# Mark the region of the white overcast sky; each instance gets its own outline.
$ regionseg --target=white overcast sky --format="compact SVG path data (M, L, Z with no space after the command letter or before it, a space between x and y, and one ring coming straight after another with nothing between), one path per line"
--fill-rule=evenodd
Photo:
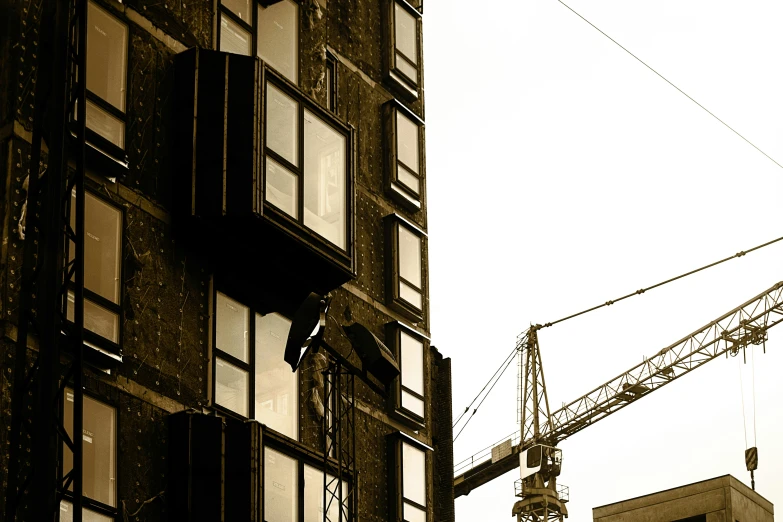
M425 1L424 33L431 324L434 344L452 360L455 418L497 368L528 324L549 322L783 235L783 170L770 161L555 0ZM780 507L783 497L783 329L771 329L766 355L755 351L755 367L740 364L741 358L716 360L563 442L564 466L560 482L571 487L570 520L591 521L591 508L728 473L750 485L744 462L745 451L740 375L745 385L748 446L754 444L752 376L755 372L756 441L759 449L758 492ZM672 0L572 0L567 3L783 164L783 4L774 1ZM544 330L540 339L549 399L553 409L584 394L783 279L783 242L624 302ZM455 460L460 460L516 430L516 367L512 367L455 444ZM514 471L456 501L457 522L512 520Z

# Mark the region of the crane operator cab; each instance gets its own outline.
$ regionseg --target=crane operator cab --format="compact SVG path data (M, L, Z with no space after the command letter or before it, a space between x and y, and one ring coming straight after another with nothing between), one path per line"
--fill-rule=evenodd
M520 453L520 471L521 479L523 480L539 472L548 480L557 476L561 473L562 459L562 451L558 448L539 444L531 447Z

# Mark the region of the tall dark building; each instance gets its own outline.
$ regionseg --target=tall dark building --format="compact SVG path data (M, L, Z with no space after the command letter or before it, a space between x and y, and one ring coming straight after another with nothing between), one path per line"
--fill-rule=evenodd
M3 243L0 252L0 511L12 520L35 520L48 509L62 521L74 520L74 491L81 489L84 521L264 521L271 522L372 521L439 522L453 520L451 397L450 363L430 344L422 30L423 0L98 0L21 0L2 0L0 14L0 154ZM83 409L81 486L70 446L78 410ZM86 50L77 56L65 44L69 30L78 50L79 30L62 25L86 15ZM63 91L78 92L80 72L85 77L84 105L66 103ZM83 175L84 198L66 183ZM49 478L58 486L57 496L40 490ZM31 187L59 187L59 199L44 190Z

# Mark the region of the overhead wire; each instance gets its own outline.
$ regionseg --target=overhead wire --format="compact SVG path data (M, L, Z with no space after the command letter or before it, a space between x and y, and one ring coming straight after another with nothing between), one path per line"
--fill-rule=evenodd
M583 16L567 4L561 0L556 0L561 4L623 50L632 57L690 100L738 136L779 167L783 169L783 165L777 161L715 114L708 109L648 64Z

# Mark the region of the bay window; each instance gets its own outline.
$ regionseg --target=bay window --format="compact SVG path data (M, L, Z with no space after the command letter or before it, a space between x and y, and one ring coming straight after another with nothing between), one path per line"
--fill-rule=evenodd
M391 197L410 210L415 211L421 208L423 181L423 165L422 158L423 128L424 122L398 101L393 100L384 106L384 115L387 146L389 151L386 167L386 189Z
M241 416L257 420L280 433L294 439L298 439L298 372L292 374L283 357L291 321L281 315L274 313L263 315L254 312L247 306L220 292L215 292L213 310L214 320L213 405Z
M126 79L128 48L128 26L116 18L105 9L89 0L87 14L87 23L86 86L87 90L86 109L86 125L88 132L87 139L113 155L124 157L126 121Z
M268 79L265 88L265 168L264 199L271 209L296 223L303 226L343 252L348 250L348 204L350 200L349 166L350 150L349 132L338 124L319 108L307 102L300 94Z
M84 231L84 317L85 341L111 348L113 352L119 353L122 280L122 253L124 222L123 211L112 203L89 192L85 192ZM72 289L68 291L68 302L66 308L66 318L70 321L74 321L74 303L75 295ZM75 216L76 196L75 189L71 196L70 223L75 232ZM69 261L73 261L75 245L71 242L69 246Z
M117 511L117 454L116 441L117 433L116 408L83 394L83 431L82 435L83 461L83 493L84 499L83 518L84 522L94 522L113 521ZM63 405L63 424L69 436L73 439L74 392L66 387ZM60 505L60 521L73 520L72 484ZM73 454L64 442L62 448L63 477L73 468Z
M387 293L387 304L394 309L409 318L417 321L423 319L424 301L425 297L423 267L423 240L426 234L414 224L396 214L385 217L386 239Z

